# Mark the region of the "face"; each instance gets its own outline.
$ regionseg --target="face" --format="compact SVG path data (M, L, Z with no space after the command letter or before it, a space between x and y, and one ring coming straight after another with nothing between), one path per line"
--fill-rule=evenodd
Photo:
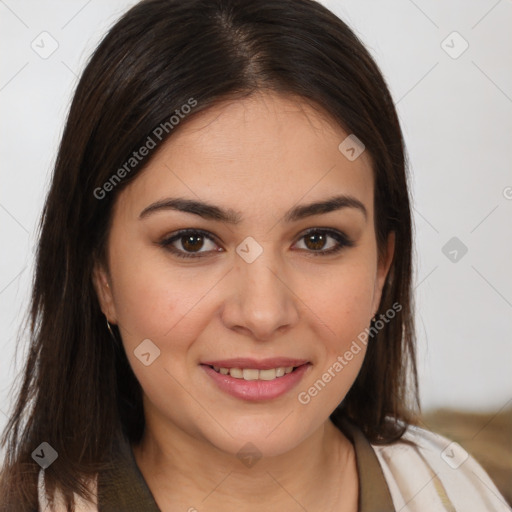
M102 309L111 323L118 325L130 364L143 389L146 418L149 426L159 423L234 455L250 440L264 455L277 455L292 449L322 426L350 388L362 364L366 347L358 342L359 351L350 348L376 312L393 251L393 240L390 236L386 254L379 261L374 227L372 163L366 151L352 162L337 148L348 135L332 121L299 99L260 92L247 99L222 103L191 118L154 156L143 172L119 194L115 204L106 266L96 265L94 281ZM303 208L335 199L330 205Z

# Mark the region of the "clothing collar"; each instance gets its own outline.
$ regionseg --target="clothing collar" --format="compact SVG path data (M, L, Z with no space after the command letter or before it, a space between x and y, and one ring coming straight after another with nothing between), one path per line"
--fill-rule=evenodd
M359 485L359 501L358 512L395 512L395 510L387 483L374 450L368 440L358 426L345 417L341 422L340 429L353 444L356 457Z

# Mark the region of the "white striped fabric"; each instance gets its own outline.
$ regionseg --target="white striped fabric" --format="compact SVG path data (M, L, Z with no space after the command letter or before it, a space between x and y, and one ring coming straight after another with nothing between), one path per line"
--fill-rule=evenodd
M399 442L389 445L378 446L372 445L377 455L389 488L396 511L405 512L508 512L512 510L482 467L462 447L439 435L416 426L410 426ZM407 445L404 440L412 441L416 446Z

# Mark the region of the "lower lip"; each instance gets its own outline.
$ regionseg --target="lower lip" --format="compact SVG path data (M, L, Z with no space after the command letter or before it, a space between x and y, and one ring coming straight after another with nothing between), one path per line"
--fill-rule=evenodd
M310 367L310 362L298 367L292 372L269 381L259 380L248 381L221 374L217 372L209 366L205 365L200 365L214 381L221 390L233 396L244 400L253 401L271 400L285 394L298 384Z

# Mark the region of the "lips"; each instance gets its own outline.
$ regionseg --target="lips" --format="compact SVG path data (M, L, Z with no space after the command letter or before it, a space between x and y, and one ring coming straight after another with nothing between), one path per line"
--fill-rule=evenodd
M261 360L249 358L240 358L224 360L216 360L206 361L200 365L220 390L239 399L251 401L271 400L279 397L294 389L313 365L306 360L280 357Z

